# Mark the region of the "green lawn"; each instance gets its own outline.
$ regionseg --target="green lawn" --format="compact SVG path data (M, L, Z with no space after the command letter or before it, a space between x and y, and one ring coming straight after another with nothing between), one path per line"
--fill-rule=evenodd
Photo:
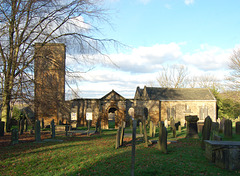
M110 131L104 129L102 134L89 137L82 137L78 136L74 137L57 137L65 142L27 143L19 144L14 146L2 147L0 151L0 175L4 176L5 175L61 175L110 175L112 176L119 175L123 176L130 175L131 161L131 138L125 138L125 146L118 149L113 148L115 147L116 130ZM204 151L200 147L200 140L196 139L185 139L185 130L181 134L177 132L178 136L174 140L171 133L167 134L170 141L178 141L168 145L168 154L163 154L157 149L157 145L150 146L145 148L142 140L138 139L136 147L136 154L135 175L139 175L143 176L148 175L208 175L240 175L235 171L229 171L218 168L207 160L204 155ZM158 139L156 137L152 139Z

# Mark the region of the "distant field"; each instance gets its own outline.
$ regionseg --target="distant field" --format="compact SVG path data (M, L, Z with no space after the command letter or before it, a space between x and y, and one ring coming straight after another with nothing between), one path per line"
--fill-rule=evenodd
M131 161L131 138L125 138L124 146L118 149L113 148L115 147L116 130L104 130L101 135L94 135L90 137L84 136L67 137L61 136L56 137L63 140L63 142L29 143L17 144L19 145L5 147L1 147L0 154L0 175L4 176L15 175L43 175L41 176L52 175L109 175L113 176L118 175L124 176L130 175ZM240 172L232 171L232 172L218 168L207 160L204 155L204 151L200 147L200 140L196 139L185 139L185 128L182 133L177 132L177 138L173 138L171 133L168 134L168 141L177 141L168 145L168 154L163 154L157 149L157 145L153 145L145 148L141 138L138 139L136 147L136 154L135 175L140 175L142 176L149 175L153 176L158 175L229 175L239 175ZM234 136L234 140L239 140L240 136ZM131 132L131 128L125 131ZM156 137L151 139L158 139Z

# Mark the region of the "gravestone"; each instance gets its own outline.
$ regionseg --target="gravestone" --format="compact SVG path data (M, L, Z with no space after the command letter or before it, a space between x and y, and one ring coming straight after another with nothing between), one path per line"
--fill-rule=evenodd
M178 128L178 131L181 132L181 124Z
M220 167L221 168L231 170L239 170L240 168L240 142L238 141L214 141L206 140L205 142L206 147L205 154L207 159L216 164L216 166Z
M38 120L36 120L35 125L35 142L41 142L41 132L40 121Z
M140 134L143 134L143 126L141 121L140 120L139 125Z
M232 138L232 121L228 119L226 119L224 125L224 136L228 138Z
M18 139L19 139L18 133L18 129L12 129L11 134L11 145L14 145L19 143Z
M95 133L100 133L101 129L101 118L99 117L98 116L96 124Z
M174 126L172 130L173 134L173 138L176 138L177 134L176 136L176 127Z
M198 133L202 133L203 125L204 127L204 122L199 122L197 123L198 129Z
M203 141L207 140L210 140L211 133L212 119L211 120L210 116L207 116L204 121L204 124L202 132L202 138L201 145L202 149L205 149L205 142Z
M20 122L20 129L19 132L20 130L20 135L22 135L24 131L24 119L21 119Z
M220 122L219 131L221 133L225 132L224 131L224 126L226 119L224 118L222 118Z
M219 123L217 122L212 122L211 130L217 132L219 132Z
M136 136L136 131L137 121L135 120L133 120L133 124L132 139L132 147L131 162L131 176L134 176L135 160L135 150Z
M153 122L152 121L148 122L150 123L149 126L149 136L152 137L153 137Z
M147 131L146 127L147 129L146 125L146 121L144 118L143 123L144 137L144 142L145 142L144 146L147 147L148 147L148 142Z
M153 137L155 137L156 131L156 126L157 125L153 124Z
M120 146L122 146L123 145L124 135L125 128L126 124L126 122L122 121L121 127L120 138Z
M197 121L200 119L196 116L185 116L185 120L187 121L187 131L186 138L199 138L198 134Z
M117 150L120 146L120 137L121 127L118 127L117 133L116 136L116 142L115 147Z
M1 121L0 122L0 136L4 136L4 128L5 122Z
M240 135L240 122L236 122L236 134Z
M164 122L165 127L168 128L168 121L167 118Z
M25 119L25 132L27 132L28 128L28 121L29 120Z
M159 150L164 153L167 153L167 131L166 127L165 127L163 122L159 122L159 133L158 148Z
M41 123L42 121L42 129L44 129L44 120L43 117Z
M181 127L180 122L179 120L176 124L175 122L175 126L176 130L179 130L179 127Z
M55 137L55 129L54 118L51 122L51 138L54 139Z

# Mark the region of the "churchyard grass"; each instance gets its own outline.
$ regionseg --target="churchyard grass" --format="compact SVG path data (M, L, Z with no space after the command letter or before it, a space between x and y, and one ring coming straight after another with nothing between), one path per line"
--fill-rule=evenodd
M57 139L62 139L64 142L26 143L18 144L14 146L1 147L0 154L0 175L4 176L17 175L40 175L44 176L51 175L112 175L130 175L131 163L131 138L129 137L124 139L125 146L115 149L116 130L103 130L102 135L94 135L89 137L85 136L74 136L72 137L58 136ZM138 138L136 145L135 171L135 175L139 175L143 176L148 175L208 175L239 175L238 171L229 171L218 168L214 164L209 162L204 156L204 152L201 148L200 139L184 139L186 129L183 129L181 133L177 131L177 137L173 138L169 128L168 130L168 141L172 141L172 143L168 145L168 153L166 154L159 152L157 145L153 145L146 148L141 138ZM153 140L158 138L157 134L155 138L148 138ZM239 139L239 135L237 137L233 139ZM126 131L131 131L131 129L127 129Z

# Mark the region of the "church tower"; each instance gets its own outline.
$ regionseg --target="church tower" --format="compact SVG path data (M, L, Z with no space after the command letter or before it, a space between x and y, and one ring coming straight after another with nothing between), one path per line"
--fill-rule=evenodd
M48 125L53 118L56 124L62 119L65 99L65 70L66 50L64 44L54 43L43 44L38 42L35 46L34 74L35 82L35 91L34 89L35 97L35 119L41 120L42 118Z

